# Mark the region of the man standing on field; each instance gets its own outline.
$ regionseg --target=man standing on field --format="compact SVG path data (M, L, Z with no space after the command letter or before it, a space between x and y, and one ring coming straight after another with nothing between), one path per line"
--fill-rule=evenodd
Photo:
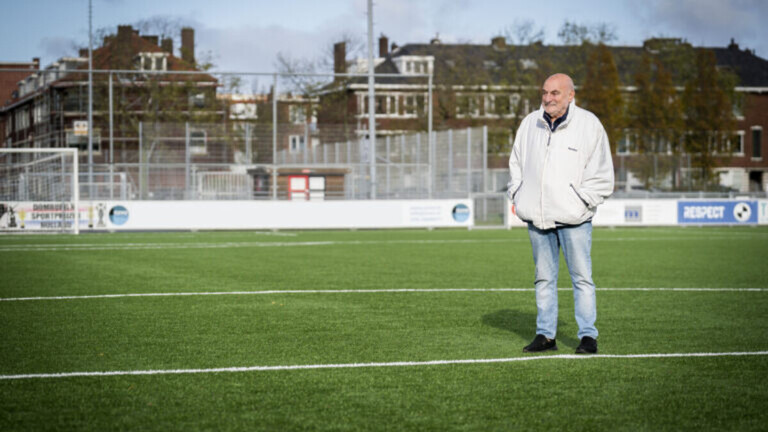
M592 279L591 258L592 219L598 206L613 192L614 174L608 138L602 124L594 114L575 105L574 101L575 91L572 79L564 74L554 74L543 83L541 108L525 117L518 129L509 162L511 178L507 194L513 202L518 217L527 223L535 266L535 288L537 309L536 338L522 351L535 352L557 349L556 338L558 315L557 286L560 248L565 256L574 291L575 315L580 343L575 353L597 353L596 305L595 286Z

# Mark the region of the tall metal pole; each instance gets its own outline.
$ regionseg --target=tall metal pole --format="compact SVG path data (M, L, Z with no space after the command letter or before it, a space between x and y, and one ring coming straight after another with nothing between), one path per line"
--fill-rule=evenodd
M433 86L433 77L432 72L430 69L428 79L428 95L427 100L428 130L429 135L432 136L433 126L433 102L432 104L433 92L432 88Z
M94 199L93 188L93 80L92 69L93 71L92 54L92 0L89 0L88 18L89 32L88 61L89 66L88 79L88 143L87 147L88 153L88 172L89 194L89 199Z
M190 167L191 163L190 142L190 129L188 120L185 124L185 199L191 199L192 194L191 191L191 186Z
M272 148L273 152L272 186L272 199L277 201L277 193L278 189L277 181L278 177L277 168L277 97L278 91L277 87L278 83L278 78L277 74L273 74L273 81L272 114L273 118L272 122L273 126L273 144Z
M375 111L374 67L373 46L373 0L367 0L368 18L368 88L369 110L369 146L370 168L370 185L371 191L370 195L371 199L376 199L376 152L375 148L376 140Z
M109 87L108 91L109 99L109 170L109 185L110 189L109 194L110 199L114 198L113 184L114 172L114 138L113 129L114 125L113 116L113 76L110 72L109 77Z
M78 148L72 149L73 159L73 171L72 184L74 207L74 233L79 235L79 220L80 216L79 197L79 174L78 167L79 163Z

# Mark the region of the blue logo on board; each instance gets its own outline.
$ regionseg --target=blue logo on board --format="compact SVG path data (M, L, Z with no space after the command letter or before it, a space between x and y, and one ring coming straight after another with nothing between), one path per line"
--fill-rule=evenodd
M758 222L758 210L756 201L678 201L678 223L713 224L721 223L732 224L746 224Z
M463 204L458 204L453 208L452 213L453 219L458 222L464 222L468 220L470 215L470 210L467 205Z
M129 211L123 206L119 205L111 208L109 214L109 218L111 222L115 225L122 225L127 222L129 215Z

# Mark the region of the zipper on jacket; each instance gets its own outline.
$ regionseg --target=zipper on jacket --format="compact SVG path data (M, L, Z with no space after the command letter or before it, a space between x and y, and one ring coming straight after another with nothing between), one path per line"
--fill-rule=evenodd
M544 227L544 211L543 206L544 200L544 179L548 161L552 131L548 129L548 137L546 150L545 155L544 164L542 168L542 172L540 182L540 216L541 226Z

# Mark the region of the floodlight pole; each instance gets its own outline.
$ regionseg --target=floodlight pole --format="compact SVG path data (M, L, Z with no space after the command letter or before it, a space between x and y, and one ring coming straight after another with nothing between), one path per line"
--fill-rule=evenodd
M93 200L93 126L93 76L92 72L93 68L92 57L92 0L89 0L88 13L89 36L88 57L89 70L88 75L88 131L88 143L87 147L88 155L88 172L89 194L89 199Z
M272 199L277 200L278 185L277 184L278 176L277 169L277 138L278 134L277 129L278 125L277 120L278 111L277 106L278 78L278 74L273 74L272 101L272 121L273 129L272 146L273 158L272 165L273 163L272 178Z
M376 199L376 152L375 148L376 140L375 111L375 87L374 74L373 39L373 0L367 0L368 16L368 76L369 124L369 148L370 170L370 199Z
M110 145L109 154L109 177L110 175L109 183L110 191L109 193L110 199L113 199L113 188L114 166L114 138L113 129L114 125L113 112L113 76L110 72L108 76L109 82L108 94L109 98L109 147Z

